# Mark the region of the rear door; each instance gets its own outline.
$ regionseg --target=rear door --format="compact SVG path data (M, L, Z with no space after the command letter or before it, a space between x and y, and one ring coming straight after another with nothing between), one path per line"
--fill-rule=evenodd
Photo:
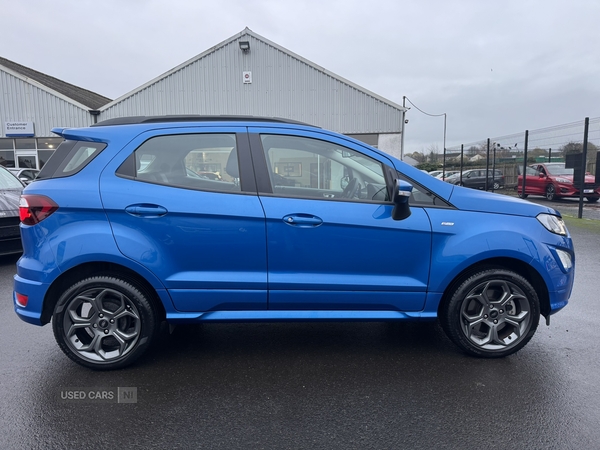
M261 201L267 217L269 309L310 310L380 310L419 311L424 305L430 267L431 225L423 208L413 207L411 216L407 220L395 221L391 218L393 205L389 200L391 178L386 172L395 173L389 160L357 144L324 134L311 132L287 132L280 129L257 128L249 130Z
M229 127L193 128L189 127L142 134L125 147L103 172L100 187L103 202L119 249L126 256L144 265L160 278L169 292L176 308L181 311L248 310L266 308L267 293L265 218L257 193L245 129Z

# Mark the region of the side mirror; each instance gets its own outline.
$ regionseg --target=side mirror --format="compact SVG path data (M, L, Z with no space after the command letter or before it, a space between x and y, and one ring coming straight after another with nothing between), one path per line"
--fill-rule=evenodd
M392 220L403 220L407 218L411 215L409 201L413 188L411 184L402 180L396 179L394 182L393 198L392 199L394 206L392 213Z

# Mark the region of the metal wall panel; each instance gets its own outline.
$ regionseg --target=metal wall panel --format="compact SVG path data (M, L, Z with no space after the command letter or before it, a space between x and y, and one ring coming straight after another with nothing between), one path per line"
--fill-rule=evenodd
M297 120L343 133L400 133L403 116L402 110L310 63L269 43L247 34L214 49L160 77L110 104L102 111L99 120L125 116L179 114L220 115L249 115L279 117ZM239 47L239 40L249 40L251 50L244 54ZM242 75L244 71L252 71L252 84L244 84Z
M83 127L92 124L93 120L87 109L83 109L33 84L27 82L0 69L0 112L1 136L4 137L4 122L17 121L33 122L36 137L45 137L54 136L50 130L55 127Z

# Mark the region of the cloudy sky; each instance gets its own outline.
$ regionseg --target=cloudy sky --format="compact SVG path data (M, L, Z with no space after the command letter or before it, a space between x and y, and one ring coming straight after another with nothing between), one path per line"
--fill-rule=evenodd
M447 113L446 147L492 137L600 117L600 1L596 0L368 0L212 0L23 0L3 4L0 20L0 55L15 62L114 99L242 31L245 27L330 71L401 105L405 96L420 109L431 114ZM443 117L428 117L412 107L407 116L406 141L407 152L443 149Z

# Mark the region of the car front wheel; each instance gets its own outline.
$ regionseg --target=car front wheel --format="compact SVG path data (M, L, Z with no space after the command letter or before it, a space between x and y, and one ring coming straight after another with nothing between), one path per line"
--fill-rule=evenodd
M551 201L555 200L556 196L556 190L554 186L554 185L551 184L547 186L546 191L546 196L547 200Z
M54 335L62 351L75 362L86 367L99 370L107 370L121 368L131 364L145 352L152 342L158 330L158 316L150 300L142 293L143 291L129 282L110 276L97 276L85 279L71 286L58 300L52 320Z
M476 356L489 358L502 357L515 353L527 344L534 334L539 323L540 309L538 296L529 282L521 276L509 270L497 268L484 270L474 274L463 280L442 305L440 312L440 321L448 337L466 353Z

